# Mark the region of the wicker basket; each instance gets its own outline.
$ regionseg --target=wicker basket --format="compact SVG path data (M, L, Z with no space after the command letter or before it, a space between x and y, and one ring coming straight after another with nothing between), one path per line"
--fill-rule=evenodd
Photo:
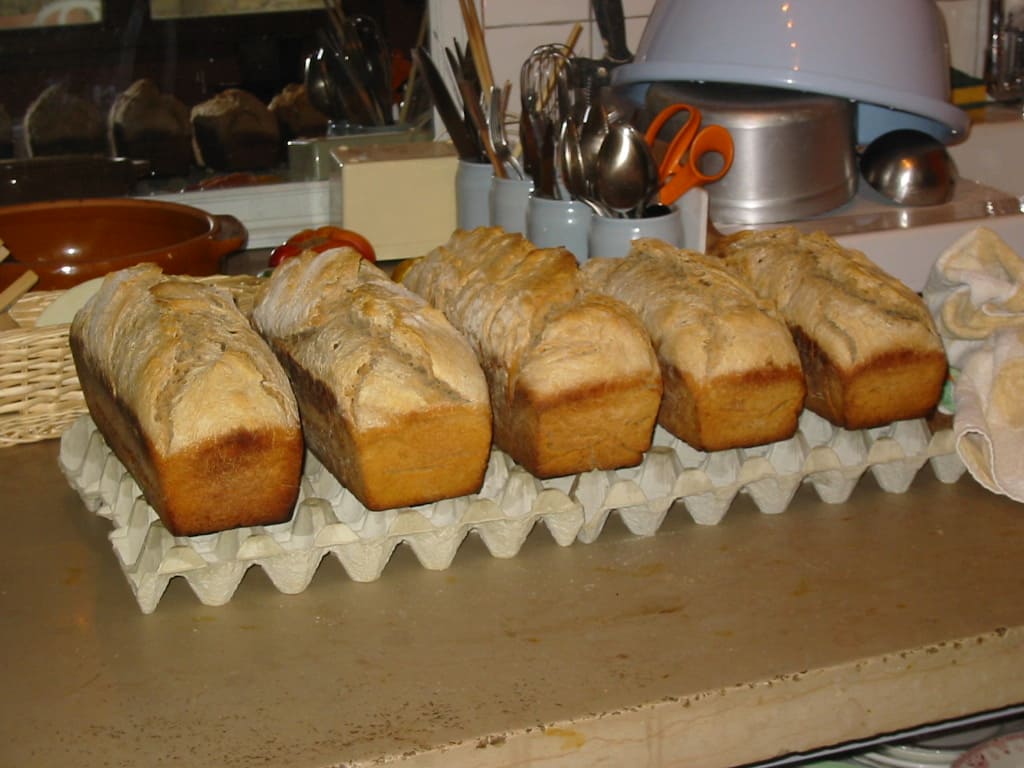
M35 328L39 316L63 291L41 291L26 293L8 312L21 328L0 332L0 447L32 442L58 437L80 415L87 411L69 347L69 323ZM218 285L231 291L243 312L250 312L259 278L246 275L231 276L217 275L198 279L202 282Z
M64 291L27 292L10 310L10 315L22 328L0 331L0 447L58 437L86 409L68 344L69 324L64 324L35 328L37 317Z

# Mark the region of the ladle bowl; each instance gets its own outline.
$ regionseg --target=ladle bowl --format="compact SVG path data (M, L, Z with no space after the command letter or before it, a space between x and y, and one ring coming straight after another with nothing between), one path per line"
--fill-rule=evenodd
M900 205L913 206L939 205L952 199L957 173L955 163L944 144L926 133L911 129L901 129L884 134L869 144L862 154L860 160L861 173L869 185L885 197Z

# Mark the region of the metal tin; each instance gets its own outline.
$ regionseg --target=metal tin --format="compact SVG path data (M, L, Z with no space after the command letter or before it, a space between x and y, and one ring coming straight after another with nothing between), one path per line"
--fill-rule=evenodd
M856 192L858 176L856 160L856 104L846 99L764 87L711 83L676 83L653 83L646 92L645 109L651 117L668 105L684 102L701 110L703 125L720 124L731 132L735 146L734 164L724 178L707 186L712 221L724 224L763 224L805 219L834 209L848 202ZM668 123L661 136L668 136L680 127L685 115Z

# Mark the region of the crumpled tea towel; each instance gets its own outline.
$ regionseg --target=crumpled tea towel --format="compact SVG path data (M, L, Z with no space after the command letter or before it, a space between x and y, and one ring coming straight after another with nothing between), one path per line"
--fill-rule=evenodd
M939 257L931 271L923 293L945 345L955 383L953 394L955 408L953 429L957 452L973 477L989 490L1024 502L1024 260L992 230L981 226L965 234Z

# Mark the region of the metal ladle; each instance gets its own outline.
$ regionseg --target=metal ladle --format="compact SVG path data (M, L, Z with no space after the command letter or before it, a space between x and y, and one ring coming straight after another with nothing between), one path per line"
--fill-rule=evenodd
M606 208L620 216L639 217L657 189L658 175L656 164L650 149L642 133L626 120L610 123L607 134L598 153L594 180L594 188L597 198Z
M882 135L870 143L861 156L860 165L863 177L875 190L896 203L909 206L921 206L941 204L949 201L953 194L957 173L955 164L945 145L930 135L913 129L900 129Z

